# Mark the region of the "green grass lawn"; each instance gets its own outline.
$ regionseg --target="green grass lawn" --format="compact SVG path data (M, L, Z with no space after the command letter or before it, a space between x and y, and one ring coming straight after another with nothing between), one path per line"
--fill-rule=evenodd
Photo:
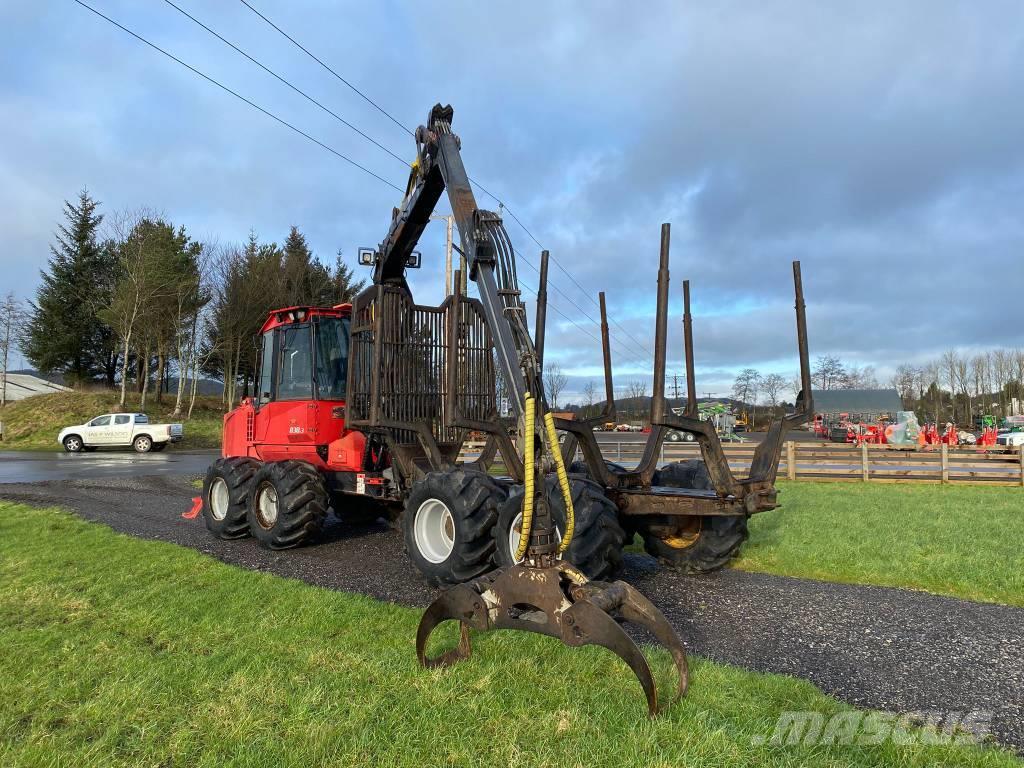
M415 664L413 637L420 612L228 566L196 552L169 544L132 539L61 512L0 503L0 765L267 766L315 765L784 766L1008 766L1021 764L1000 749L945 745L799 746L758 745L784 710L815 710L827 716L850 709L805 682L695 661L690 696L658 721L647 720L638 684L618 660L598 649L569 650L550 639L512 633L477 636L475 657L450 670L424 671ZM656 657L658 672L666 674L667 656Z
M0 444L0 450L43 450L58 451L62 448L56 441L58 433L64 427L83 423L99 415L119 411L119 392L107 391L83 392L73 391L34 396L8 404L0 410L0 419L4 424L4 440ZM145 410L153 423L183 422L185 439L176 445L177 449L220 447L223 412L219 397L198 397L191 419L173 416L175 395L164 394L162 403L157 403L151 392ZM129 393L125 411L140 411L140 395ZM187 399L184 405L187 413Z
M784 482L780 484L782 509L754 516L750 522L750 537L733 567L749 570L832 581L911 588L936 593L1024 607L1024 489L1008 487L949 486L901 484Z

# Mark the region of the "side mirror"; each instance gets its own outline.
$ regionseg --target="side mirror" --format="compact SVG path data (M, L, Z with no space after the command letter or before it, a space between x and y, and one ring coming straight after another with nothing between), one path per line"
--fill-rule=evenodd
M363 266L373 266L376 260L376 251L371 248L358 248L358 263Z
M406 264L406 268L412 268L416 269L420 268L421 264L421 253L417 251L412 251L407 258Z

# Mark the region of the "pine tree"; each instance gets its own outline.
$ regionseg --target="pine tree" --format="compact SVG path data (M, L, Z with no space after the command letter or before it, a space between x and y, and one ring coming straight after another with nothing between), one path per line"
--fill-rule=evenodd
M366 280L355 280L354 272L343 260L340 248L336 253L335 268L331 280L331 295L329 300L324 303L332 305L352 302L357 295L362 291L366 284Z
M111 247L98 241L98 232L103 216L97 212L99 203L91 198L87 190L82 190L76 203L64 201L65 223L58 226L47 269L41 273L42 281L31 309L24 349L27 358L40 370L63 372L71 381L85 381L101 375L112 384L117 361L112 331L97 318L97 311L109 301L116 270L116 256Z

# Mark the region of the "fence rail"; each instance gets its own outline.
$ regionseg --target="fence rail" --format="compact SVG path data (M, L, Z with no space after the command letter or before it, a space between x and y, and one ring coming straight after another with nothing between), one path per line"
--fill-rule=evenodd
M793 480L852 482L917 483L995 485L1024 487L1024 447L930 446L922 449L882 445L853 445L821 442L788 441L784 444L778 477ZM643 443L609 442L600 444L605 459L630 467L637 466L643 451ZM752 443L723 445L730 468L741 477L747 473L757 445ZM667 443L662 447L660 463L702 458L698 444ZM460 460L476 459L482 444L472 443L465 446Z

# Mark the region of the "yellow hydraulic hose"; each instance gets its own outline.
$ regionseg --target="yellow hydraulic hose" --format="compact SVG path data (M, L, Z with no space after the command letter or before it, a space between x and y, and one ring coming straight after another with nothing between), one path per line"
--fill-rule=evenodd
M574 511L571 494L571 490L564 462L558 441L552 414L549 412L544 414L544 421L548 448L554 460L557 476L566 508L566 529L558 549L559 553L564 553L570 545L574 531Z
M524 493L520 542L514 557L516 563L524 557L528 547L532 523L534 499L534 441L535 401L531 395L526 393L524 403L524 453L523 457L524 473Z

